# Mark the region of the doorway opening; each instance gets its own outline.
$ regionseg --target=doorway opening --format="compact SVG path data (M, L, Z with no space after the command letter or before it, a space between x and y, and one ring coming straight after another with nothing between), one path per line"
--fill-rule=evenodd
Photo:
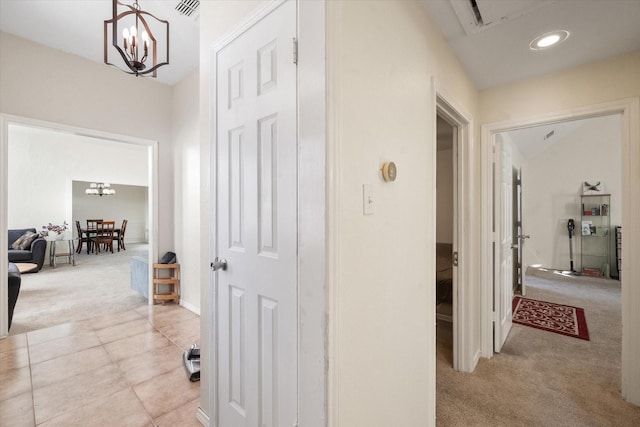
M437 128L438 119L451 134L451 144L452 148L447 165L451 171L450 176L452 190L449 194L453 206L450 210L450 231L447 232L451 239L451 299L452 359L454 371L472 372L477 364L480 356L476 334L478 322L477 321L480 295L476 286L473 286L477 272L476 229L470 225L476 222L476 214L473 208L475 195L474 191L477 166L473 159L473 141L472 137L473 121L470 115L460 108L434 80L436 114L434 118L434 128ZM434 144L434 179L438 168L437 161L437 144ZM434 216L438 206L434 194ZM434 287L436 278L434 273Z
M558 123L548 123L524 129L513 130L503 133L505 139L511 143L515 169L519 169L522 175L519 180L522 190L521 208L523 217L520 226L526 232L527 244L523 251L524 267L533 265L568 273L572 272L572 260L575 273L581 273L583 266L581 261L583 239L580 226L585 217L581 204L583 182L599 182L601 192L612 195L607 215L610 228L603 237L608 241L607 260L602 261L610 266L610 277L619 278L615 253L615 227L622 224L622 167L621 114L612 114L603 116L576 119ZM569 220L573 220L575 231L569 240L568 226ZM514 209L514 227L518 220Z
M579 109L552 113L545 117L529 118L497 123L482 125L481 150L482 183L483 193L480 216L482 224L481 247L481 276L482 286L481 341L482 357L492 358L493 354L493 304L499 285L493 290L493 267L491 259L491 249L493 242L491 233L492 225L493 207L491 202L493 198L492 181L492 151L494 136L499 133L531 127L544 123L557 123L576 119L621 114L622 168L622 187L620 209L622 216L622 230L635 228L634 212L638 209L639 197L632 185L633 179L640 167L637 144L632 144L638 137L638 113L640 106L637 98L629 98L613 102L581 107ZM622 397L631 402L638 402L638 376L634 368L636 341L634 336L625 332L622 336L621 363ZM622 267L625 271L621 278L621 315L623 324L633 323L637 317L637 313L633 311L631 303L636 294L636 290L628 284L628 276L635 274L636 266L625 262L626 257L633 257L637 252L637 243L631 239L622 239ZM600 141L601 146L606 147L606 141Z
M95 143L105 145L118 145L124 148L142 152L142 161L146 162L146 173L142 179L148 188L146 213L144 213L146 226L144 234L148 242L148 266L152 265L152 259L157 259L157 220L158 216L157 197L157 142L143 139L37 120L14 116L0 115L0 127L2 131L0 139L0 163L4 172L0 175L0 193L2 200L2 221L0 225L0 251L7 251L7 231L9 227L9 203L11 192L9 188L10 180L8 169L10 152L9 148L12 137L11 129L51 136L52 140L82 139L87 144ZM72 223L73 207L73 185L74 177L89 180L95 179L88 171L83 176L77 175L76 169L70 167L59 179L58 187L55 191L55 196L63 199L60 203L47 201L51 218L33 218L31 222L38 222L32 225L37 229L49 222L58 222L67 221L70 230L75 229L75 222ZM8 308L5 286L0 286L0 337L8 336ZM87 165L87 161L83 156L93 148L87 148L80 153L66 152L66 156L75 158L75 166ZM6 265L0 265L0 276L5 284L7 280ZM50 174L46 173L47 179L42 182L43 188L50 184ZM42 180L42 174L35 174L36 179ZM91 170L89 165L84 169ZM150 279L147 287L151 287ZM40 154L35 150L34 155ZM33 160L32 156L25 154ZM152 277L151 273L146 277Z
M454 289L456 285L453 272L454 268L454 245L456 218L456 208L455 204L456 196L456 164L457 154L456 127L441 116L437 114L436 127L437 145L436 168L436 288L436 334L437 350L450 366L454 366L454 326L456 322L454 314Z
M526 293L526 271L538 268L571 276L577 281L582 269L582 244L586 239L577 232L569 239L568 224L586 223L582 206L583 182L600 182L603 193L611 194L611 202L608 211L606 229L601 227L599 239L605 242L602 251L600 271L611 271L611 277L617 277L615 251L615 230L622 225L622 116L619 112L581 118L573 118L506 130L495 134L493 143L494 221L495 240L494 249L494 309L500 322L494 322L494 350L499 353L511 328L512 303L513 295ZM573 272L574 263L578 270Z

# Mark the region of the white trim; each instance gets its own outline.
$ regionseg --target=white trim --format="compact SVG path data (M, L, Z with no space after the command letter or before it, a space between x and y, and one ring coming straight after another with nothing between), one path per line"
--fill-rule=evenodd
M208 307L203 310L207 315L205 322L201 322L201 339L204 332L207 332L207 340L201 347L202 352L201 358L209 363L201 364L201 386L207 388L207 396L210 404L208 417L209 425L216 426L218 409L217 404L217 381L218 373L216 360L218 360L217 332L214 326L217 318L217 303L218 299L217 288L214 284L216 276L215 272L211 270L210 263L214 260L217 249L216 243L218 238L217 229L213 224L217 215L217 198L216 194L217 182L217 171L216 164L217 152L216 135L217 123L215 111L218 79L217 66L217 51L213 44L210 49L209 85L209 107L208 111L209 125L208 134L209 164L206 170L210 170L209 181L209 200L210 206L208 222L201 225L210 231L206 233L209 237L207 258L202 264L208 268L208 280L205 288L208 292L208 297L202 300L207 301Z
M440 83L434 79L434 111L453 123L457 130L456 144L457 148L456 167L456 205L457 219L454 232L454 250L458 251L459 262L454 283L453 325L454 369L463 372L473 372L477 363L475 355L479 352L474 346L476 341L473 334L475 321L474 314L478 312L480 308L478 301L474 296L473 277L477 276L477 269L475 243L474 224L476 220L474 213L475 199L474 178L476 174L476 167L472 161L474 152L473 143L473 118L453 100L454 99Z
M180 301L180 305L184 307L188 310L200 316L200 307L198 307L188 302L181 299Z
M209 417L201 407L198 407L196 413L196 418L203 426L208 427L210 426L210 419Z
M148 147L149 171L149 221L151 225L151 231L149 237L149 280L148 285L149 295L152 295L152 260L157 259L158 213L158 145L157 141L91 129L84 128L24 117L0 113L0 164L2 171L0 175L0 218L0 253L7 253L7 235L8 225L7 221L8 207L8 148L9 138L8 129L10 124L44 129L59 132L64 132L82 136L136 145L142 145ZM0 339L8 335L7 273L8 264L0 262ZM153 300L149 299L149 305Z
M325 26L325 1L298 1L298 192L298 308L298 426L320 427L327 425L327 377L326 358L327 350L326 333L327 329L326 310L327 281L326 228L327 221L326 204L326 131Z
M297 2L298 76L298 225L298 406L299 426L327 426L326 321L325 302L326 294L326 252L325 241L326 211L325 190L326 115L325 60L325 25L324 21L326 4L324 0L311 2ZM217 125L215 117L217 55L226 46L270 13L287 0L274 0L258 9L236 28L211 45L210 54L210 147L210 199L211 207L209 253L208 263L215 258L217 238L213 224L216 213L216 195L215 142ZM217 374L215 361L218 357L217 339L214 328L207 327L215 324L217 296L215 292L215 275L210 272L208 286L210 291L206 300L209 306L206 326L201 331L208 331L211 345L208 368L202 371L205 375L210 371L209 378L204 379L203 386L208 388L211 409L206 422L216 426L218 417L216 380ZM203 418L208 416L199 408Z
M484 358L493 356L492 317L492 299L487 298L493 295L491 284L491 262L487 259L491 249L492 188L491 183L491 150L493 137L496 133L530 127L546 123L553 123L622 113L622 226L626 236L636 236L640 234L640 222L636 214L640 209L640 195L638 191L638 175L640 171L640 98L636 97L561 111L547 115L537 116L519 120L505 121L486 124L481 126L482 174L483 192L481 213L482 227L482 276L482 349ZM640 277L640 264L626 261L640 258L640 242L632 237L623 240L623 259L624 273L622 277L622 361L621 365L622 397L633 404L640 405L640 368L636 363L640 354L640 331L628 325L640 325L640 312L631 308L640 305L640 288L631 286L630 278Z
M9 118L4 114L0 114L0 212L0 254L7 254L8 250L8 236L7 234L8 226L7 216L8 210L8 129ZM0 263L0 338L5 338L8 334L8 263L4 261Z
M287 0L270 0L262 6L258 8L250 15L243 20L237 27L220 38L212 44L212 53L215 55L221 50L256 24L276 9Z
M341 89L341 44L342 30L341 23L342 3L329 1L327 5L327 22L332 25L327 34L327 56L329 63L327 67L327 158L328 162L327 173L327 264L328 292L328 383L327 394L328 426L339 427L340 423L340 376L338 366L340 360L340 291L340 264L341 254L340 239L341 231L340 227L341 219L340 193L342 170L339 149L340 145Z

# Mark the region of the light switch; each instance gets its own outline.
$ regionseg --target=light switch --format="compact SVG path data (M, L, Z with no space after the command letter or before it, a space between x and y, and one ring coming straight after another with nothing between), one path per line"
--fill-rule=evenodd
M374 201L371 186L371 184L363 184L363 215L372 215L374 212Z

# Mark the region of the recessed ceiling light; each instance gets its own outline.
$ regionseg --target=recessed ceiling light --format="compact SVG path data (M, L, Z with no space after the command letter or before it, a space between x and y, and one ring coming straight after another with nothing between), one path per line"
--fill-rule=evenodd
M530 49L535 50L540 50L548 48L557 44L567 39L569 35L569 32L564 30L557 30L559 31L554 31L543 34L535 38L530 44Z

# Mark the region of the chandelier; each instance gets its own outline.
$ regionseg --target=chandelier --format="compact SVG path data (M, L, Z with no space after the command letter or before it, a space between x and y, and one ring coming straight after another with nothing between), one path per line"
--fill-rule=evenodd
M104 64L112 65L127 73L137 76L151 74L152 77L157 77L157 68L169 64L169 25L168 21L158 19L153 15L140 9L137 0L135 0L132 6L124 4L117 0L112 0L112 19L104 21ZM126 68L110 63L108 56L110 43L120 56ZM158 59L158 45L157 40L151 29L161 36L166 34L165 53L164 58ZM118 12L118 5L123 6L124 11ZM121 39L119 35L119 27L122 31Z
M84 191L88 195L98 195L101 197L104 195L113 195L116 193L115 189L110 188L110 183L91 183L89 187Z

